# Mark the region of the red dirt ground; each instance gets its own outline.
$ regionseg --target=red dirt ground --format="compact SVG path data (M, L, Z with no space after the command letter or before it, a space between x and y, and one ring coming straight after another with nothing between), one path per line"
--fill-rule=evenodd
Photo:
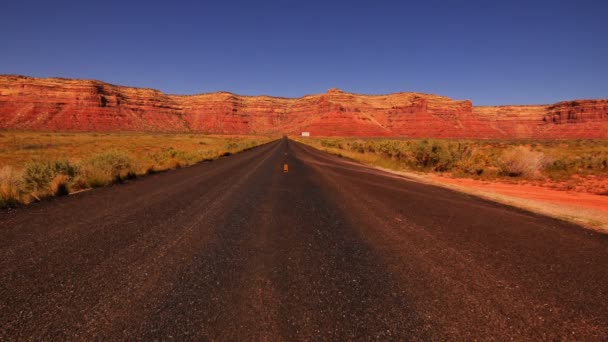
M548 181L533 181L516 183L506 182L477 180L473 179L455 178L433 175L432 179L438 182L462 186L509 196L545 202L573 206L571 205L587 208L608 211L608 196L598 195L608 189L608 178L603 178L591 176L584 178L580 177L571 181L564 182Z

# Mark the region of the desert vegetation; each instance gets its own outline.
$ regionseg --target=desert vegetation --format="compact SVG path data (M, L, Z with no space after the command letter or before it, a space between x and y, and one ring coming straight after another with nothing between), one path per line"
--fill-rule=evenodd
M391 139L319 138L297 139L302 142L329 152L365 163L390 169L440 173L456 177L468 177L488 180L561 182L570 187L575 186L576 181L587 178L595 179L608 177L608 140L551 140L543 141L521 140L450 140L428 139ZM602 189L588 189L601 194Z
M247 136L213 136L194 134L95 133L66 133L0 132L0 208L38 200L44 197L65 195L80 190L98 187L120 182L146 174L187 166L203 161L207 161L248 149L273 140L269 137Z

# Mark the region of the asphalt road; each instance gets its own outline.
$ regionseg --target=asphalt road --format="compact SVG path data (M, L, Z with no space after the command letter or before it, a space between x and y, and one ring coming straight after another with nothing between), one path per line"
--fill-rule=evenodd
M0 340L92 340L174 339L183 340L412 340L511 340L608 340L608 237L577 226L370 169L285 139L230 157L113 186L0 213ZM283 172L284 161L290 172Z

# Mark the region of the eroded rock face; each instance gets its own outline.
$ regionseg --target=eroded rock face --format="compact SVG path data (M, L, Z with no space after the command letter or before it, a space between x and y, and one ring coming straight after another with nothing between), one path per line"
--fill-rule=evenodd
M524 138L608 138L608 99L600 100L580 100L560 102L552 105L524 106L473 107L473 114L485 120L507 137Z
M116 86L97 81L50 78L46 79L17 76L0 76L0 129L54 130L63 131L144 131L243 134L264 134L273 133L292 134L307 130L314 136L392 136L454 138L608 138L608 100L581 100L564 102L543 106L516 106L474 107L470 101L458 101L442 96L414 93L398 93L386 95L362 95L347 93L334 88L323 94L306 96L294 99L265 96L241 96L226 92L187 96L167 95L155 90Z
M42 79L13 76L0 76L0 128L44 130L111 131L185 131L189 129L183 118L182 109L174 99L156 90L120 87L96 81L83 81L59 79Z

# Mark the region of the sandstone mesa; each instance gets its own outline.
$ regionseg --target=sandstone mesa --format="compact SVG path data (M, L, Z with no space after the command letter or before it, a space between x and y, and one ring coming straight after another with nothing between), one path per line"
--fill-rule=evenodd
M470 100L460 101L441 96L417 93L398 93L386 95L364 95L347 93L334 88L323 94L291 98L264 96L243 96L222 92L194 95L168 95L156 90L111 85L100 81L0 75L0 129L55 131L110 131L185 132L228 134L298 134L302 131L309 131L314 136L386 136L460 138L608 138L608 100L576 100L547 105L497 106L474 106Z

